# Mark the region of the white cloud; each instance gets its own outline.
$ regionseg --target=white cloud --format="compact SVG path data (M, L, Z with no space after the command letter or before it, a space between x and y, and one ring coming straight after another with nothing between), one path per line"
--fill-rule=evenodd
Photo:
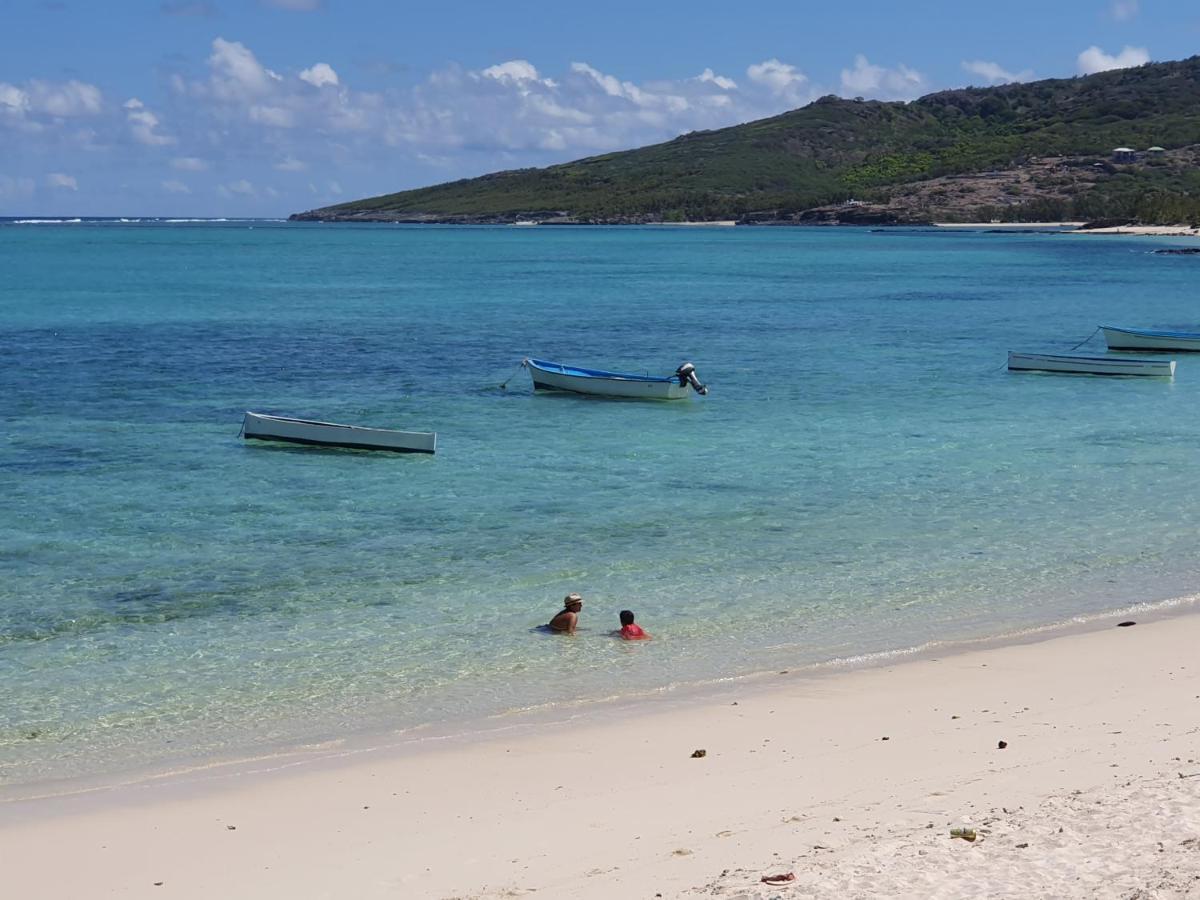
M29 83L27 91L31 111L57 117L89 116L99 114L102 110L102 95L99 89L93 85L74 80L59 84L34 80Z
M583 111L562 105L553 98L545 95L532 92L524 96L525 103L531 111L542 114L551 119L566 120L582 124L590 124L593 120L593 116Z
M635 83L581 61L573 62L562 79L549 78L528 60L511 60L475 72L452 66L433 73L407 97L385 97L383 139L388 146L407 149L413 159L433 167L448 167L468 154L487 154L493 169L545 161L546 157L495 154L552 154L559 159L664 141L688 131L717 128L782 112L815 98L815 89L797 68L775 60L751 68L753 77L743 86L710 70L692 78Z
M961 65L964 70L981 77L990 85L1029 81L1033 75L1032 70L1025 70L1015 73L1009 72L994 62L979 60L973 61L963 61Z
M161 181L161 186L165 192L175 194L191 194L190 188L184 183L175 179Z
M0 81L0 114L15 116L23 115L29 108L29 99L27 93L16 86Z
M570 67L572 72L585 77L603 90L608 96L625 99L639 105L644 104L645 94L634 84L627 81L622 81L615 77L601 72L586 63L580 62L573 62Z
M283 172L295 172L304 171L308 168L307 164L290 156L289 156L274 165L275 170Z
M764 86L776 94L789 94L808 81L807 77L792 65L783 63L777 59L773 58L763 62L749 66L747 70L747 75L752 81Z
M773 59L751 67L744 85L709 68L693 78L635 83L581 61L573 62L560 78L552 78L527 59L510 59L473 71L454 65L433 72L413 87L372 92L357 90L324 62L298 71L298 77L281 78L247 46L222 38L213 39L207 74L203 78L166 77L174 95L170 130L181 146L203 148L207 157L238 155L269 169L298 156L314 171L336 159L339 166L380 157L380 147L402 149L413 162L450 168L456 165L482 169L527 165L666 140L686 131L717 128L782 112L816 98L816 89L796 67Z
M901 99L906 100L915 98L926 90L925 78L918 72L902 64L893 70L871 64L864 55L858 54L855 58L854 69L843 69L841 73L842 90L849 95L889 100Z
M525 59L512 60L483 69L480 74L485 77L504 82L517 83L528 81L541 81L537 68Z
M1110 7L1110 13L1113 19L1117 21L1127 21L1136 17L1139 12L1139 4L1138 0L1112 0Z
M378 133L380 114L384 105L382 95L353 91L344 85L335 70L326 63L318 63L300 72L296 78L285 79L259 61L250 49L239 43L218 38L213 41L207 79L189 81L177 76L168 80L172 90L183 98L192 113L192 130L198 140L211 140L215 134L226 147L235 145L252 154L254 145L261 145L265 135L258 129L306 129L313 134L329 135L368 131L374 123Z
M711 68L706 68L700 75L695 78L698 82L714 84L724 90L736 90L738 86L735 81L724 76L716 75Z
M126 116L131 132L136 140L148 146L160 146L176 143L174 138L156 132L159 122L158 118L137 98L132 98L122 105L126 112Z
M189 171L196 172L205 171L209 168L209 164L205 160L195 157L179 157L171 160L171 166L176 169L182 171Z
M319 88L325 85L337 86L340 82L336 71L326 63L320 62L300 72L298 78L312 85Z
M55 189L66 189L74 191L78 191L78 186L76 178L70 175L59 173L51 173L46 176L46 185Z
M1081 74L1092 74L1104 71L1138 66L1149 62L1150 58L1148 51L1144 48L1125 46L1120 53L1115 56L1111 56L1105 53L1098 47L1093 45L1078 55L1077 62L1078 69Z
M20 86L0 81L0 120L24 121L36 118L52 121L73 118L97 116L103 112L103 99L101 91L93 85L76 80L59 83L33 79Z
M218 97L229 100L241 100L260 97L271 92L277 82L282 80L278 74L261 65L252 52L239 42L231 42L219 37L212 42L213 51L208 60L212 75L210 87Z
M328 192L333 195L342 195L343 190L339 182L335 181L330 181L328 184Z

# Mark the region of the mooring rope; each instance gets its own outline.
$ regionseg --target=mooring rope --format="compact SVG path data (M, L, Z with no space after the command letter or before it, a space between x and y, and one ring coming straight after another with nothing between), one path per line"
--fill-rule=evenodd
M1097 333L1101 331L1101 327L1099 325L1087 338L1070 348L1072 351L1076 349L1091 340L1095 335Z
M520 371L526 368L528 363L528 358L524 358L520 363L515 371L503 382L499 385L500 389L505 390L507 389L507 384L520 373Z

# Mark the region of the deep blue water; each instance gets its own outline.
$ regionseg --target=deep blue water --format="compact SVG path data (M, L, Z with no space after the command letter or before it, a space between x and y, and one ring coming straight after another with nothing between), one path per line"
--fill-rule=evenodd
M1003 369L1007 349L1069 350L1103 323L1200 331L1195 259L1148 253L1183 240L964 232L710 228L463 228L115 221L0 226L0 772L6 783L164 763L189 755L232 754L346 733L476 718L511 709L599 697L1016 630L1196 592L1200 359L1181 358L1174 381L1015 374ZM712 393L680 403L610 402L533 393L517 364L527 355L598 368L667 374L691 359ZM245 409L440 434L435 458L255 445L237 437ZM571 589L585 594L584 631L573 640L534 634ZM608 638L621 608L633 608L655 641L630 647Z

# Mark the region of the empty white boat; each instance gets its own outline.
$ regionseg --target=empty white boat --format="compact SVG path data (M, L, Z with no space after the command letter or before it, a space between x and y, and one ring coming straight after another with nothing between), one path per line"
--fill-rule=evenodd
M1175 369L1175 360L1157 359L1147 359L1113 356L1086 356L1031 353L1008 351L1008 369L1014 371L1041 371L1061 373L1104 375L1135 375L1165 377L1173 377Z
M1114 350L1151 350L1200 352L1200 333L1156 330L1119 328L1112 326L1101 326L1108 348Z
M400 452L434 453L436 449L436 433L407 432L269 415L247 411L244 418L243 434L246 439L284 442L320 446Z

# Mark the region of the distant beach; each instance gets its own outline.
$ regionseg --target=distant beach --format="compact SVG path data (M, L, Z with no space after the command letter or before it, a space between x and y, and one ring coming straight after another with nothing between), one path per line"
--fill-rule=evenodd
M1165 237L1176 236L1200 236L1200 229L1188 226L1176 225L1169 226L1127 225L1092 228L1084 228L1085 222L1052 222L1018 223L1004 222L1006 223L934 223L935 227L948 229L995 230L1049 229L1070 230L1074 233L1085 234L1106 234Z
M1186 226L1157 226L1124 225L1098 228L1080 229L1078 233L1087 234L1104 234L1127 235L1159 237L1178 236L1200 236L1200 229Z
M1045 228L1043 229L1071 229L1078 228L1086 223L1080 222L972 222L968 223L952 222L935 222L934 227L946 229L988 230Z

